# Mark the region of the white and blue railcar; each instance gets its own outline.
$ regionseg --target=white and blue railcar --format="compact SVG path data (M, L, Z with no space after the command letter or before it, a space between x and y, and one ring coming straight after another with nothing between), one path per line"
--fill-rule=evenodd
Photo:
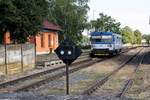
M92 56L100 54L108 54L112 55L117 54L120 52L121 52L122 46L122 36L118 34L110 32L92 32L91 35L91 41L90 39L91 43L91 54L90 52L91 56Z

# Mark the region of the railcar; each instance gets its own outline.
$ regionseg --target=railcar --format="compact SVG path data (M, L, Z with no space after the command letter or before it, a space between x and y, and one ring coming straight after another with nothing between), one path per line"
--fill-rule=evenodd
M122 49L122 36L118 34L111 32L93 32L89 35L91 35L90 39L91 45L91 50L90 55L91 57L97 55L106 54L111 55L115 55L120 53Z

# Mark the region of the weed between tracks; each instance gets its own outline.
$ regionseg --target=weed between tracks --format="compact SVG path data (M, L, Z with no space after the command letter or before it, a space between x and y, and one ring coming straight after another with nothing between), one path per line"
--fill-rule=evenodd
M89 87L93 84L94 84L96 80L101 78L105 76L103 75L106 75L106 73L100 73L102 74L98 73L87 73L83 72L82 74L87 76L87 78L78 80L76 83L72 84L71 89L71 94L74 94L72 95L77 94L78 94L82 92L82 91L87 89L87 87Z
M129 79L128 78L127 74L128 75L131 74L133 72L133 68L129 67L131 66L126 66L126 67L122 69L110 79L93 94L96 95L105 95L105 96L109 95L113 95L117 94L117 93L121 88L122 90L122 86L124 85L125 80Z
M150 98L150 73L149 75L150 71L150 66L148 65L141 65L141 66L140 68L134 76L134 83L129 91L128 90L127 96L133 98L140 99L149 100Z
M77 77L86 76L86 78L78 80L77 82L71 85L71 94L78 94L82 92L84 91L82 90L85 90L93 84L95 83L95 81L102 79L105 75L111 72L115 69L117 68L118 64L118 62L114 62L113 60L109 60L108 63L104 62L97 63L92 66L85 69L80 70L80 71L75 73L71 75L71 77L75 76Z
M48 90L43 90L41 93L45 95L53 94L57 94L60 95L58 94L63 95L62 93L65 93L65 89L63 88L52 87L48 87Z
M98 71L95 69L104 69L102 68L106 69L106 68L98 66L99 65L95 66L94 64L94 68L92 65L93 68L91 69L91 67L85 69L81 69L80 71L75 72L71 74L70 75L70 93L71 95L78 94L84 90L88 88L86 87L92 86L90 85L96 81L96 80L105 77L103 76L110 72L110 70L106 70L102 72L103 71ZM62 77L62 78L55 80L49 83L45 86L40 88L37 90L36 91L40 90L39 91L39 93L41 93L45 95L50 94L59 94L57 95L61 94L61 95L65 94L65 78L67 77ZM89 70L90 68L91 70ZM113 71L113 68L112 69Z

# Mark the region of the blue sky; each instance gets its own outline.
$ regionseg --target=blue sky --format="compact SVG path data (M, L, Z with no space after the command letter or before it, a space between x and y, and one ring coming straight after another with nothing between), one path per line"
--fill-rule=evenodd
M90 8L90 10L88 14L90 20L94 18L95 19L100 15L97 15L101 12L102 12L113 17L114 18L118 21L121 22L121 27L128 26L130 26L133 30L138 29L144 34L150 34L149 15L150 17L150 0L90 0L89 4ZM94 11L94 15L93 13Z

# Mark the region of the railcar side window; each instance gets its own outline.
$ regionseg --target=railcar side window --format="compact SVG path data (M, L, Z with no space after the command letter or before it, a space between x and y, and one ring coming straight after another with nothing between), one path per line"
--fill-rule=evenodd
M92 43L101 42L105 43L109 42L109 43L113 41L113 40L112 36L96 36L98 37L95 36L93 37L91 37L91 41Z

